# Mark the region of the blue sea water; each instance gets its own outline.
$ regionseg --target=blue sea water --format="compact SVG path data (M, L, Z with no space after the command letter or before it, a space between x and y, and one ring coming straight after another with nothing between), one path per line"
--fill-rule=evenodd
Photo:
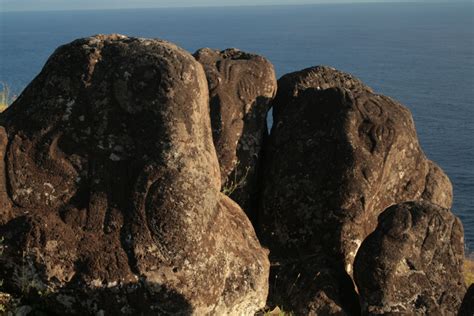
M397 99L412 111L422 147L429 158L435 161L446 171L454 185L454 212L463 220L467 246L474 251L474 12L473 2L456 3L430 3L340 4L289 6L266 6L244 7L118 10L100 11L16 12L0 13L0 80L8 83L14 94L19 94L41 69L46 60L56 47L77 38L99 33L120 33L132 36L157 37L171 41L192 52L201 47L223 48L234 47L264 55L273 62L278 76L310 66L322 64L332 66L355 75L379 92Z

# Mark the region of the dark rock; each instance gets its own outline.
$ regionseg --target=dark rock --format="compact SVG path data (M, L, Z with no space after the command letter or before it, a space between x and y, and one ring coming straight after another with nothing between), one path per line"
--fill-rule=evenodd
M448 210L427 202L407 202L392 206L380 215L378 225L375 231L362 243L354 263L354 277L359 291L363 314L370 315L390 314L405 315L454 315L458 311L465 289L462 267L464 259L463 228L460 220Z
M445 207L450 207L452 199L452 188L448 178L437 166L426 158L419 146L412 117L406 108L390 98L377 94L353 77L328 67L315 67L281 77L278 83L278 92L273 104L274 120L269 142L266 148L263 192L259 223L262 240L270 249L273 261L282 262L310 256L324 256L332 260L327 268L334 269L333 275L342 281L352 274L352 264L358 248L367 235L375 229L378 215L390 205L405 201L426 199ZM355 291L350 284L346 287L341 284L337 288L345 288L338 292L345 298L326 295L344 303L346 310L354 310L353 301L357 299ZM279 287L273 293L292 285L281 282ZM299 264L301 274L305 275L305 264ZM298 305L310 305L315 303L310 301Z
M460 308L459 311L458 316L470 316L474 315L474 284L471 284L468 289L465 295Z
M11 202L8 197L7 192L7 182L5 176L1 176L5 169L5 154L8 143L8 138L5 130L3 126L0 126L0 224L3 224L11 218L10 210L12 206Z
M314 253L314 255L308 255L304 257L296 256L293 258L284 258L279 261L273 260L270 278L270 292L268 305L273 306L282 306L291 311L296 315L357 315L360 308L356 294L350 277L346 274L342 274L334 266L338 262L323 253Z
M255 209L258 189L257 178L263 140L267 133L266 118L270 103L276 92L276 81L275 74L272 64L261 56L250 54L234 49L218 51L205 48L197 51L194 56L203 66L208 80L210 94L211 124L213 132L213 138L217 153L220 166L222 184L225 192L243 208L252 219L256 216Z
M315 66L284 75L278 81L277 100L273 109L273 115L278 118L280 108L288 106L295 97L308 88L313 88L319 90L324 90L330 88L338 87L349 90L355 95L367 93L373 93L373 90L361 81L350 74L339 71L331 67L323 66Z
M173 44L159 40L131 38L119 35L99 35L78 40L57 49L40 73L11 107L1 115L0 144L0 204L2 208L0 234L5 237L5 251L1 259L0 275L9 293L26 297L30 301L37 299L48 312L65 313L96 313L102 311L113 314L250 314L264 306L267 294L269 265L266 251L260 246L250 223L242 210L219 191L221 186L219 166L212 140L206 77L201 65L188 53ZM33 293L44 293L38 297Z

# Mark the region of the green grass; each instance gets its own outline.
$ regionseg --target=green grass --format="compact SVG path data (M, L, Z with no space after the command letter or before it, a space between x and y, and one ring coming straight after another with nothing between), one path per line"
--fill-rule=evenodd
M243 173L239 173L238 168L240 164L240 160L239 162L238 160L234 168L234 173L233 171L234 176L232 180L230 176L226 183L222 186L221 192L230 197L232 193L238 189L242 188L245 184L246 183L250 167L245 168L245 172Z

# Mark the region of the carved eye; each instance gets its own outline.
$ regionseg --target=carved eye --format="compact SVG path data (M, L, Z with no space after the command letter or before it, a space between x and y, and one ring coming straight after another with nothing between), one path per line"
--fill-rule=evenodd
M359 108L363 113L365 115L371 118L372 119L380 117L382 117L384 113L383 109L374 98L370 98L365 102L361 104L363 105Z
M62 134L46 135L33 143L28 139L24 139L17 137L13 140L8 153L8 171L11 190L11 197L14 202L22 207L40 208L42 207L55 208L66 203L75 193L76 188L75 183L78 176L78 173L58 144Z
M376 145L376 140L371 137L372 130L374 126L372 122L368 120L364 120L360 125L358 130L359 138L360 138L367 149L369 151L372 153L374 152Z

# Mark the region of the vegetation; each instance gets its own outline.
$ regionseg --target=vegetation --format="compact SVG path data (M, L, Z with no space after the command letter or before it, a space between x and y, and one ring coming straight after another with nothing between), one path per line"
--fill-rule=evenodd
M284 310L277 306L272 310L268 308L260 312L257 312L256 316L293 316L295 315L291 312L284 311Z
M243 173L239 173L238 168L240 164L240 161L237 161L237 163L234 169L233 174L233 178L232 180L232 175L228 178L225 184L222 188L221 192L228 196L232 195L232 193L238 189L243 187L245 185L250 168L248 166Z
M4 82L0 82L1 89L0 92L0 112L2 112L10 105L13 100L10 96L10 89L8 85Z
M13 276L17 281L20 292L13 295L2 291L3 280L0 280L0 315L6 315L10 316L17 315L48 315L43 313L43 309L38 298L44 298L52 293L49 290L40 284L35 280L34 275L35 272L27 253L30 250L23 251L21 265L17 266L14 271ZM0 257L3 253L4 247L3 243L4 241L3 237L0 237Z
M5 304L6 304L9 298L7 294L2 293L1 288L3 284L3 280L0 280L0 313L4 313L6 312L6 308ZM0 237L0 257L3 253L4 245L3 246L4 238L2 237Z
M474 260L471 258L467 257L464 262L464 276L466 285L469 286L474 283Z

